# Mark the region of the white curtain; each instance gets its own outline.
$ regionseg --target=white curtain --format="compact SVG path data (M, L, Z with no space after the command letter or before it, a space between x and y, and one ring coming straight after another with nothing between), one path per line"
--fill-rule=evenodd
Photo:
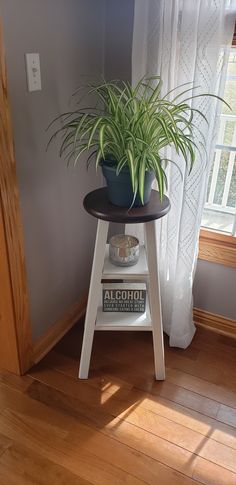
M144 75L160 75L163 81L162 95L181 84L193 81L195 86L199 86L202 93L213 93L221 96L235 21L235 7L230 0L136 0L135 7L132 64L132 80L134 84ZM167 157L176 161L179 165L183 174L182 178L174 164L169 164L168 173L169 188L167 193L171 202L171 212L156 225L159 248L159 266L161 286L163 321L164 329L170 338L170 345L185 348L190 344L195 332L192 314L192 288L198 250L198 238L209 172L213 157L220 103L212 98L197 98L192 101L192 107L201 110L208 119L209 125L196 113L195 122L196 126L195 139L202 143L198 129L203 130L206 141L204 150L199 144L202 156L198 155L192 171L188 176L184 161L170 147L166 153ZM135 233L142 239L142 228L129 226L125 231ZM185 85L182 90L190 87ZM187 95L196 93L190 91Z

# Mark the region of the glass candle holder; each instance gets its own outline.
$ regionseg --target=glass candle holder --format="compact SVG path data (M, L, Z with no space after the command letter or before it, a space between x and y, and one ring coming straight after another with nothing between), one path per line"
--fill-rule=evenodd
M122 234L112 236L109 242L109 255L110 261L114 264L118 266L130 266L134 265L138 262L139 256L139 240L135 237L130 235Z

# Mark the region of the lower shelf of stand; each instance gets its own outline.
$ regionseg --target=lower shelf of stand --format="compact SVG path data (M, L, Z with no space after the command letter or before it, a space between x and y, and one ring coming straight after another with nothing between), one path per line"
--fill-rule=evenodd
M146 309L146 313L122 312L103 312L102 305L98 307L96 323L95 330L110 331L151 331L152 329L150 312L148 300L147 299Z

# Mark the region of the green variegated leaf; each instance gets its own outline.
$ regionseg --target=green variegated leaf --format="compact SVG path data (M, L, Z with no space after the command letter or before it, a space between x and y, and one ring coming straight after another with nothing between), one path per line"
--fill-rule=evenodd
M139 179L138 183L139 189L139 193L142 204L144 204L144 192L145 182L146 164L146 154L144 151L143 156L144 157L140 160L139 167Z
M88 163L95 163L96 169L101 161L107 157L114 159L117 176L124 167L128 167L135 199L138 192L143 203L144 193L145 175L147 170L154 172L162 201L167 181L165 171L165 164L170 161L176 165L176 161L163 158L162 151L165 147L172 146L179 156L183 158L190 171L195 163L196 155L202 163L202 152L206 152L204 136L201 130L196 126L195 119L199 116L207 123L207 117L200 110L191 107L191 100L201 96L206 97L210 96L224 103L224 100L212 94L195 94L198 87L190 83L185 83L168 92L165 96L161 96L162 81L159 76L143 77L134 88L129 82L116 80L108 82L104 81L99 85L91 84L87 87L87 95L97 100L95 106L82 107L74 111L65 113L54 119L49 127L59 125L49 140L49 144L57 138L61 136L59 156L64 156L70 162L73 158L75 165L86 152ZM182 100L186 94L193 91L194 95ZM86 94L83 94L79 101L80 106L85 99ZM173 92L173 100L168 99Z

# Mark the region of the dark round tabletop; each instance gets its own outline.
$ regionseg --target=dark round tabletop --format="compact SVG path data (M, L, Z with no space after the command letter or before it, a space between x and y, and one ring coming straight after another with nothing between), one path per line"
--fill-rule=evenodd
M87 212L93 216L99 219L111 222L124 223L143 223L158 219L162 217L170 211L170 202L167 196L164 196L162 202L160 201L160 197L158 192L154 190L151 191L151 195L149 203L147 205L130 209L119 207L114 205L109 202L107 194L107 188L105 187L93 191L87 194L84 199L84 207Z

